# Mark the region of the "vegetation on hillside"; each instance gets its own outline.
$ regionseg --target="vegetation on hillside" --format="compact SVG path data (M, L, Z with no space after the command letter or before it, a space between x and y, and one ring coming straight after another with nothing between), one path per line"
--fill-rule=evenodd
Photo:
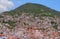
M54 10L45 6L40 4L31 3L27 3L17 8L16 9L9 12L8 13L8 14L13 15L17 14L20 15L23 13L28 13L36 15L36 14L47 13L53 13L59 16L60 12Z
M54 17L57 16L55 15L60 16L60 12L59 12L47 7L40 4L30 3L26 3L28 4L25 4L17 8L16 9L9 12L3 12L6 13L9 15L13 15L12 16L16 15L16 14L20 16L22 13L28 13L33 15L33 18L38 17L40 17L40 19L43 19L42 16ZM53 22L51 22L51 23L56 30L57 28L57 23ZM15 26L13 24L16 22L8 21L10 22L5 22L11 25L11 26ZM24 23L24 25L30 25L28 23ZM1 17L1 16L0 15L0 17Z
M42 16L53 17L53 19L56 15L53 13L44 13L39 16Z
M2 14L1 16L0 14L0 18L3 18Z
M56 22L52 21L51 23L53 27L53 28L57 30L58 28L58 24Z
M8 24L10 25L6 27L10 28L8 29L13 29L15 27L15 23L17 22L11 21L10 20L7 22L3 21L3 23Z

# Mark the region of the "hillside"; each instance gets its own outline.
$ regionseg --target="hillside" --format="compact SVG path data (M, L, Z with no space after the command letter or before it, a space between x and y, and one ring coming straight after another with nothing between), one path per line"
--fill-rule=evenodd
M49 13L56 14L56 15L60 16L59 13L60 15L60 12L57 11L52 9L40 4L31 3L27 3L23 5L22 5L14 10L13 10L9 12L6 12L12 15L17 14L21 14L21 12L29 13L32 14L36 14L45 13Z
M27 3L15 9L15 10L12 10L8 12L4 12L4 13L2 13L3 16L0 15L0 18L4 18L4 16L7 16L7 18L11 16L12 19L15 19L15 18L21 19L19 18L20 17L22 16L23 19L25 18L23 16L25 16L25 15L29 17L31 16L33 16L30 18L31 21L33 19L35 20L36 17L38 17L37 21L38 19L45 20L45 16L46 18L48 17L48 20L50 18L50 19L53 19L56 20L56 23L57 23L57 18L60 19L60 12L57 11L40 4L35 4L35 3ZM12 26L14 22L12 22ZM10 17L9 20L11 21ZM5 22L2 22L5 23ZM24 14L26 14L24 15ZM16 20L17 21L17 19ZM22 15L23 15L23 16ZM59 16L59 17L58 17ZM5 17L6 18L6 17ZM43 18L44 17L44 18ZM51 17L51 18L50 17ZM7 20L7 19L6 19ZM50 21L50 20L49 21ZM52 20L51 20L52 21ZM59 21L59 20L58 20ZM10 23L11 24L11 23Z
M40 4L35 4L35 3L27 3L15 9L15 10L12 10L7 12L4 12L0 14L0 32L6 35L7 34L7 36L6 37L10 37L11 36L14 37L14 39L16 38L16 39L45 39L46 38L46 39L51 39L52 38L52 39L55 39L56 37L60 39L60 12L57 11ZM19 37L17 38L17 37ZM59 17L58 16L59 16ZM48 38L47 37L48 37Z
M31 3L27 3L15 9L15 11L20 10L18 11L24 12L28 12L35 13L39 13L43 12L44 13L55 13L59 12L52 9L40 4Z

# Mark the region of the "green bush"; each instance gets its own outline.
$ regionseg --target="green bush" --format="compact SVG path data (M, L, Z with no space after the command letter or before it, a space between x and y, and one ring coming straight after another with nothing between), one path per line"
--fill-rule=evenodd
M51 23L54 29L58 29L58 24L56 22L52 21Z
M11 29L14 28L15 26L15 24L16 22L8 20L10 21L7 22L3 21L3 23L6 23L10 25L10 26L7 27Z
M24 22L24 25L29 25L29 23Z
M44 13L40 15L42 16L46 16L51 17L55 17L55 15L51 13Z
M0 18L2 18L4 17L0 15Z

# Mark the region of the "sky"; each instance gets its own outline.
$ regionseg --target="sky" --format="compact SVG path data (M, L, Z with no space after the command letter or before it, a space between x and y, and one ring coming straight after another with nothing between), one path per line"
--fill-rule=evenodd
M58 11L60 11L60 0L0 0L0 12L2 12L14 9L26 3L34 3L41 4L50 8L54 9Z

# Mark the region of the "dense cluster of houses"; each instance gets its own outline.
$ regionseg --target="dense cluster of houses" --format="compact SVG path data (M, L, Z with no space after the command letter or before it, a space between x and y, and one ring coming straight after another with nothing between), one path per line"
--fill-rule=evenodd
M33 19L33 15L28 15L30 14L23 13L23 14L19 16L17 15L12 16L10 15L1 15L5 17L1 18L0 19L0 39L60 39L60 27L59 29L60 25L59 22L60 24L59 19L60 18L47 17L42 17L42 19L39 17L34 17ZM8 22L9 20L12 21L16 22L14 23L15 27L12 29L7 28L12 25L9 25L12 23L9 24L4 22ZM57 22L58 25L58 29L57 30L52 27L51 21Z

